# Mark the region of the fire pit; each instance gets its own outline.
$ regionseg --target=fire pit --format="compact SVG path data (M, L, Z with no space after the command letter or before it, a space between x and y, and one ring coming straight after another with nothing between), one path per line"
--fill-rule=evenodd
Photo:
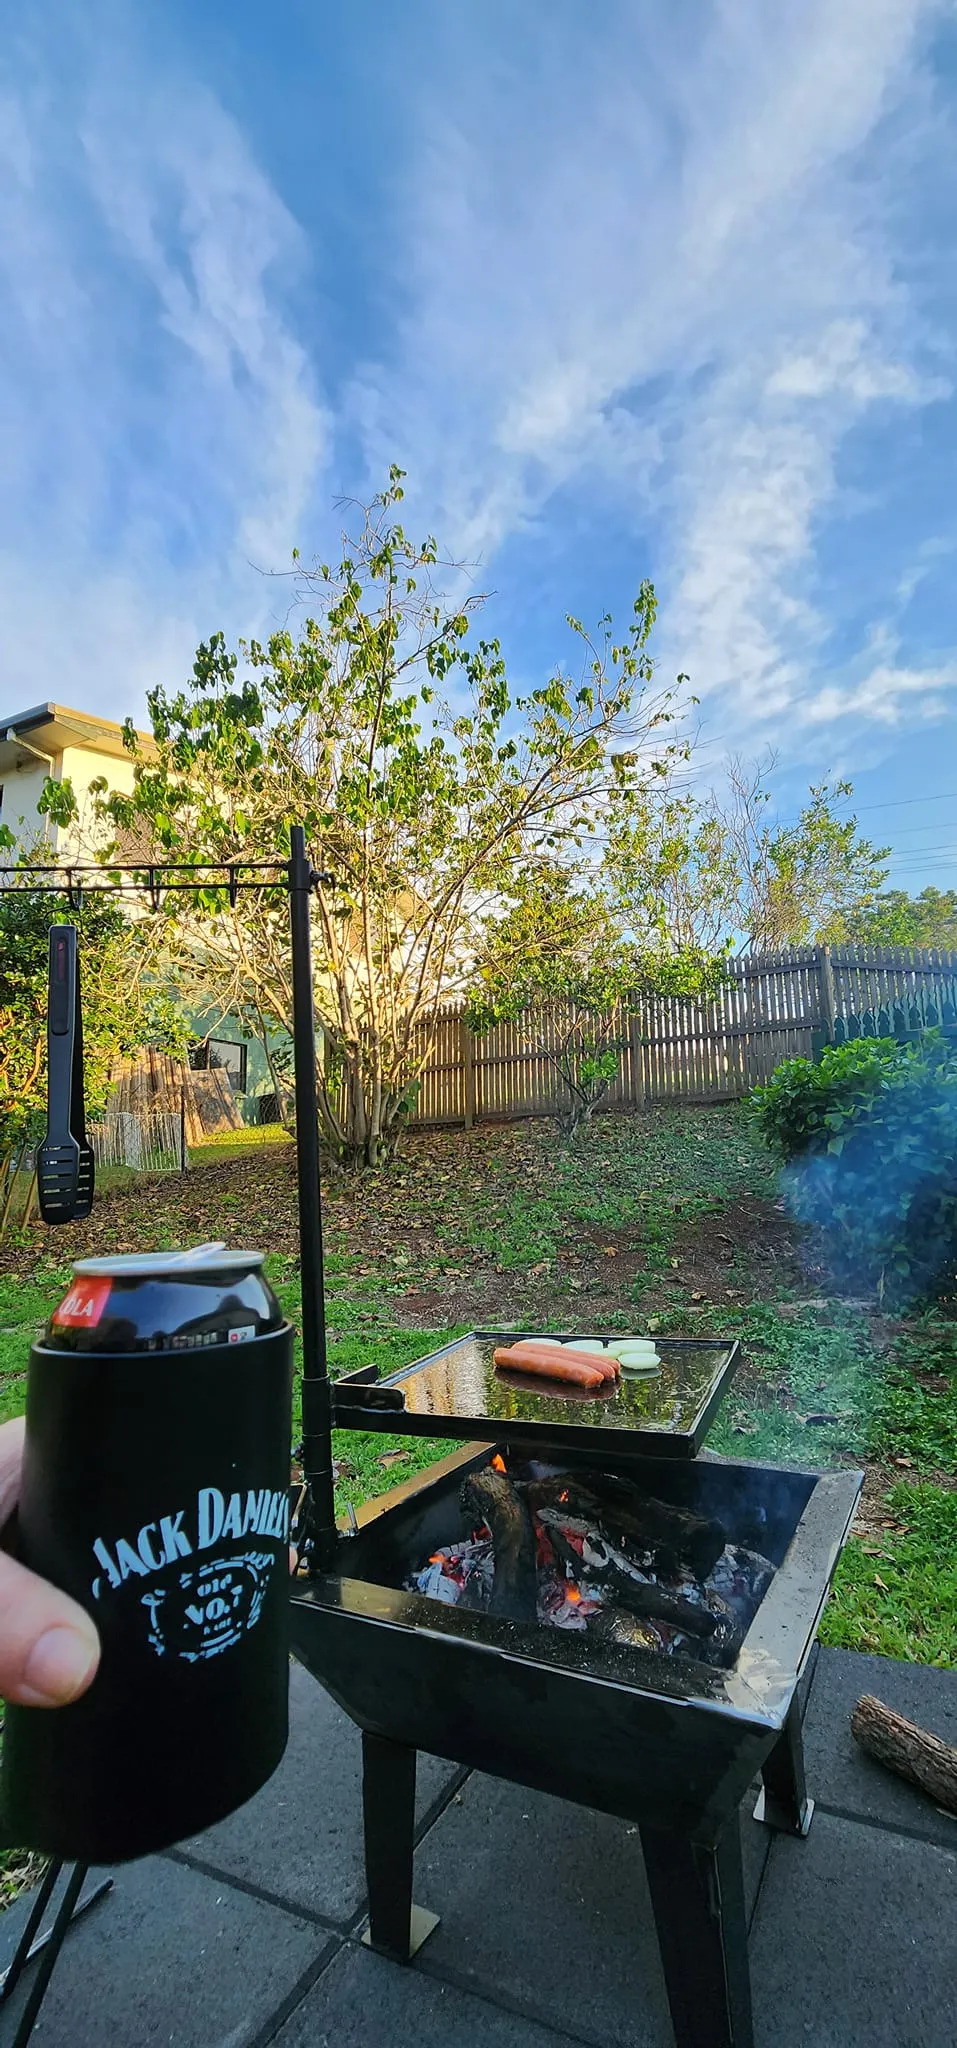
M737 1362L735 1346L663 1342L657 1379L583 1399L509 1383L490 1366L499 1333L477 1332L382 1383L365 1371L332 1390L337 1425L470 1437L472 1444L361 1512L354 1534L342 1537L334 1568L293 1589L293 1649L363 1731L366 1853L372 1946L405 1961L435 1923L411 1905L416 1750L420 1749L638 1822L653 1904L678 2048L750 2048L752 2031L738 1807L758 1771L763 1779L761 1818L803 1835L812 1813L804 1782L797 1689L861 1486L860 1473L818 1475L694 1455Z

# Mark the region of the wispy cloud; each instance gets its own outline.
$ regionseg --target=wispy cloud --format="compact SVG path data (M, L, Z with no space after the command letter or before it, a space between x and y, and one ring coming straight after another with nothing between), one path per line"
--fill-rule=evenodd
M222 620L258 623L269 602L249 563L271 568L287 561L315 492L329 429L313 366L283 312L286 287L310 260L305 236L258 166L234 122L203 87L134 48L92 39L78 71L47 62L41 86L29 86L22 50L8 49L11 72L20 71L0 122L0 148L9 169L0 201L0 265L5 295L6 397L0 417L5 475L16 482L0 523L0 626L7 702L55 692L108 712L157 680L180 681L199 639Z
M840 456L853 430L946 399L952 387L935 356L935 338L898 277L890 192L902 173L899 121L912 157L933 118L925 34L940 11L931 0L812 0L773 10L747 0L646 16L627 6L603 10L602 29L562 8L510 64L501 47L493 74L479 59L477 27L448 35L444 60L460 81L449 117L441 92L422 105L422 154L410 169L399 255L412 304L392 350L358 376L352 394L372 473L398 440L425 498L464 556L493 555L573 479L591 493L600 524L602 473L640 532L651 530L664 606L660 643L666 665L687 668L724 735L761 741L787 717L805 737L822 722L800 708L837 702L821 688L833 618L816 589L821 527L843 513ZM895 693L939 702L940 667L912 666L899 688L887 679L840 694L843 716L886 718Z

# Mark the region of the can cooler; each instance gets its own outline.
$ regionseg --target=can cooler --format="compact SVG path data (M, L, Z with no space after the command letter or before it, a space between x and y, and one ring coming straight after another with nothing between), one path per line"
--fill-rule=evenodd
M63 1708L7 1706L0 1794L3 1834L9 1844L83 1862L114 1862L162 1849L220 1820L254 1794L281 1761L288 1730L288 1538L293 1334L261 1273L262 1255L210 1246L188 1253L79 1261L71 1288L30 1357L17 1553L22 1562L72 1595L95 1619L102 1642L101 1667L85 1696Z

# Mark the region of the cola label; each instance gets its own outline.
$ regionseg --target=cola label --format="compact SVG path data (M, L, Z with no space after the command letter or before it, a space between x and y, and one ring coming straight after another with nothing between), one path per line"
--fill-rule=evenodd
M94 1598L105 1603L138 1581L139 1605L144 1609L148 1642L156 1654L194 1661L215 1656L235 1646L259 1621L272 1572L286 1569L290 1503L285 1489L248 1489L227 1495L215 1487L200 1488L193 1506L162 1515L129 1533L95 1538L92 1547L98 1570L90 1588ZM235 1544L251 1538L248 1548L237 1550ZM184 1569L183 1559L197 1559ZM262 1548L265 1539L275 1547Z

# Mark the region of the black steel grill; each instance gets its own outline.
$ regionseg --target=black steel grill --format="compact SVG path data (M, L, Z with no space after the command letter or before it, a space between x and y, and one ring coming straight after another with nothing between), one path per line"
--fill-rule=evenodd
M671 1403L670 1423L630 1405L630 1422L616 1429L613 1398L596 1404L588 1421L559 1395L490 1387L484 1354L495 1333L483 1333L458 1376L447 1364L461 1343L382 1384L356 1375L334 1391L336 1422L356 1427L477 1436L506 1396L514 1404L497 1444L473 1444L362 1511L355 1534L341 1538L335 1567L293 1591L292 1633L295 1652L362 1730L371 1943L405 1961L434 1923L413 1908L411 1895L415 1754L420 1749L638 1822L650 1884L676 2039L681 2048L750 2048L752 2033L738 1808L756 1774L763 1776L762 1819L802 1835L812 1811L804 1781L797 1689L860 1490L860 1473L819 1475L693 1455L736 1361L731 1346L713 1346L707 1370L696 1356L683 1374L679 1345L672 1346L671 1383L653 1398ZM600 1637L427 1597L407 1585L431 1553L471 1533L462 1484L494 1456L510 1470L599 1475L721 1524L731 1542L758 1548L776 1569L732 1662L725 1669L689 1655L669 1656ZM634 1455L652 1440L659 1456ZM547 1419L535 1420L535 1401L548 1407ZM465 1385L464 1414L454 1404Z

